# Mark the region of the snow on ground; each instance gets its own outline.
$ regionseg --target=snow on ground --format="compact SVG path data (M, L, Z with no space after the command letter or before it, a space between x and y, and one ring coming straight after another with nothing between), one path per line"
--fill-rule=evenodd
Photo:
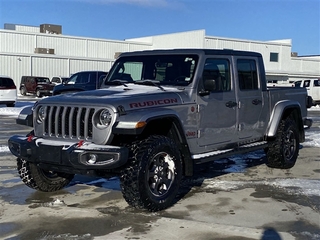
M29 106L33 106L35 102L36 101L22 101L20 102L16 102L16 106L14 107L5 107L5 105L0 105L0 116L9 116L15 118L17 118L19 114L22 109Z
M260 181L222 181L218 181L210 179L204 179L205 189L214 189L223 190L227 191L236 190L244 186L248 187L248 186L252 185L252 187L258 185L262 185L275 187L283 190L287 192L292 195L301 195L316 196L320 197L320 191L319 187L320 183L320 180L304 179L299 179L295 178L291 179L287 178L285 179L276 179Z

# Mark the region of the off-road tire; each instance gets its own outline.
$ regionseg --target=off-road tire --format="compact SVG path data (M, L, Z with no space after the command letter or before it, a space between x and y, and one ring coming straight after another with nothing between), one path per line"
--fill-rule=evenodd
M70 174L58 173L50 171L46 171L40 168L33 163L27 161L23 159L17 158L17 166L20 177L25 184L29 187L39 191L48 192L52 192L57 191L63 188L69 184L72 179L73 179L74 175Z
M20 90L20 94L24 96L26 96L26 91L25 87L21 87Z
M42 95L39 89L36 89L36 95L39 99L40 97L41 99Z
M152 212L161 210L167 208L173 204L177 194L182 176L182 161L180 153L175 143L172 139L163 136L153 135L144 140L136 142L131 145L130 158L126 166L121 173L120 182L122 193L124 198L128 204L138 209L145 209Z
M299 135L297 127L295 121L289 117L288 118L281 120L276 135L275 139L269 142L269 146L266 150L267 162L267 166L272 168L287 169L292 168L295 164L298 156L299 148Z

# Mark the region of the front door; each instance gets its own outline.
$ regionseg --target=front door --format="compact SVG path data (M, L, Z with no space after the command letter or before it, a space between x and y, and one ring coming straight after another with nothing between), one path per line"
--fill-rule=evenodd
M198 146L201 151L209 151L216 150L220 148L224 148L237 141L237 123L236 125L237 107L235 89L231 79L232 79L230 67L231 58L227 57L215 58L207 58L203 71L203 85L206 86L206 81L211 82L211 88L210 93L202 96L200 95L198 100L199 106L199 118L198 122L199 126L198 137Z

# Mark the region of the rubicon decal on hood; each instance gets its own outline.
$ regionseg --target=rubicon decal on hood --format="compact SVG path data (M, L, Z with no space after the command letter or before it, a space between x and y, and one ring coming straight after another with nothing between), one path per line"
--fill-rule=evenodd
M130 108L138 108L150 106L165 105L174 103L178 103L178 99L174 98L170 98L172 99L163 99L147 101L137 102L131 103L129 104Z

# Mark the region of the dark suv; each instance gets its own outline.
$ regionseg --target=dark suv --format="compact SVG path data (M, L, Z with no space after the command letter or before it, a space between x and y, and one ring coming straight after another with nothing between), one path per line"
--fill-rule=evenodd
M80 92L78 91L94 90L100 88L100 86L103 80L106 76L108 72L100 71L82 71L74 74L65 82L61 84L55 86L53 91L53 95L57 95L65 93Z
M21 95L26 95L27 93L36 94L37 97L42 97L43 95L50 96L52 95L53 89L55 85L51 83L49 78L45 77L27 76L22 76L20 86L20 91Z

